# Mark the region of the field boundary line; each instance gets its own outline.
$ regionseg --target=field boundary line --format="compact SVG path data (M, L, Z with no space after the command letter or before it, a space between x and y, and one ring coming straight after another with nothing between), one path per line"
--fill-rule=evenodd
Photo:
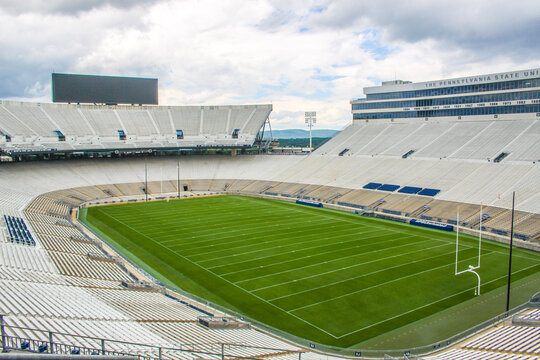
M316 208L301 207L293 203L285 202L282 200L269 199L273 201L267 202L273 206L279 206L278 202L289 205L295 205L295 207L289 207L293 211L307 213L307 209L312 210ZM352 223L357 223L348 217L352 217L352 213L341 212L340 214L345 216L332 217L332 216L325 214L320 214L321 217L331 218L332 219ZM367 226L375 228L380 230L387 226L377 226L380 224L369 224L365 226ZM332 210L328 208L324 208L322 209ZM392 229L387 231L393 231Z
M229 208L239 208L239 210L253 210L253 206L231 206L230 204L226 206ZM153 209L152 212L156 214L165 214L169 213L170 209L164 210L157 209ZM181 211L181 210L176 213L183 216L192 215L191 208L186 211ZM215 210L203 210L196 213L199 214L211 214L215 213ZM266 211L264 206L259 206L262 212L274 212L272 211ZM229 217L234 218L235 214L222 216L223 219ZM202 217L197 215L192 217L193 219L197 220ZM121 216L116 219L123 220L125 217ZM172 200L178 200L177 198ZM190 207L196 207L195 205Z
M315 255L309 255L298 257L291 259L283 261L273 263L266 265L269 266L277 265L302 259L313 257L318 255L325 254L333 252L341 251L344 249L339 249L335 250L331 250L326 252L320 252ZM258 260L274 256L278 256L277 255L268 256L252 259L234 263L235 264L239 264L255 260ZM257 267L251 268L242 268L244 269L222 274L224 276L243 271L252 269L256 269ZM400 237L399 239L393 238L395 239L379 242L381 243L393 241L401 239ZM362 247L372 245L375 243L370 243L357 247ZM365 239L371 239L376 238L379 236L372 236ZM403 237L405 238L410 237L410 235ZM220 265L221 266L226 266L230 264ZM216 266L211 268L213 269L219 267ZM285 253L277 254L282 255L287 254ZM384 235L379 235L382 236Z
M375 288L384 285L394 282L398 281L421 274L446 267L454 264L454 260L450 263L447 263L443 265L418 272L404 276L374 285L368 287L363 289L354 291L346 294L331 298L311 304L292 309L290 310L291 312L299 310L313 306L316 306L326 302L333 301L333 300L341 298ZM463 259L466 260L473 258L474 256Z
M248 260L244 260L237 262L231 262L226 264L222 264L211 267L212 269L217 268L222 266L226 266L239 264L247 261L251 261L281 255L285 255L290 253L299 251L310 250L332 245L336 245L361 241L361 239L355 239L353 240L343 241L330 244L319 245L310 247L281 252L277 254L272 254L264 257L256 258ZM217 259L236 258L234 257L258 252L262 252L270 250L269 248L265 248L238 254L234 254L210 259L205 259L200 262L214 261ZM355 234L343 234L338 236L330 236L313 240L305 241L308 242L313 242L317 241L333 239L337 239L350 236ZM294 246L305 242L303 242L299 242L297 243L291 243L274 247L273 249L283 248L289 246ZM321 254L328 253L334 251L344 250L342 247L341 249L333 250L326 252L321 252Z
M278 272L265 275L258 276L251 278L238 281L237 283L240 283L257 279L261 278L285 273L302 269L321 265L354 257L378 252L388 250L395 249L403 246L407 246L423 242L428 240L420 240L420 241L404 244L388 248L378 249L362 253L353 254L338 258L324 261L290 269ZM328 271L318 274L310 275L310 276L298 279L296 280L301 280L326 274L341 270L350 268L356 266L362 266L360 265L371 263L371 261L364 263L351 265L346 267L341 267L341 268ZM255 291L291 282L292 281L287 281L282 283L267 286L253 290L251 291ZM390 258L394 256L382 258L379 260ZM445 246L448 244L437 245L440 246ZM372 261L378 261L377 259Z
M243 229L233 230L231 229L227 231L215 232L210 232L201 236L196 236L191 238L205 238L208 236L212 236L222 234L234 234L240 231L246 231L249 233L255 233L253 234L261 233L261 231L248 231L254 229L264 229L272 227L268 225L258 226L253 226L244 224L243 227L249 227L249 230ZM195 242L191 242L188 244L193 244L195 245L210 241L215 240L215 238L211 239L207 239ZM288 222L281 223L278 225L286 225L295 223L292 221ZM194 249L205 246L193 246L195 247L184 249L185 250L189 250ZM222 239L230 238L231 237L235 237L235 235L226 236L220 237ZM312 223L317 221L310 220L303 223ZM189 228L192 230L197 230L194 228ZM166 241L173 241L172 240L163 240ZM261 222L255 222L260 223Z
M371 229L373 229L373 231L380 230L378 227L376 227L369 225L361 224L364 228ZM390 230L387 231L390 232L398 234L401 233L400 231ZM308 222L320 222L318 221L309 221L308 219ZM319 216L328 218L328 216L324 216L320 215ZM289 223L292 223L290 224L294 223L294 221ZM263 227L262 228L266 228L267 226ZM357 225L361 225L359 224L357 223ZM224 232L222 233L226 233L228 232ZM230 236L233 237L235 236ZM288 223L290 222L286 222ZM335 227L337 227L336 225ZM258 227L260 228L262 227Z
M236 249L248 246L263 244L270 244L276 242L283 242L287 245L291 245L292 246L297 244L313 242L319 241L330 238L332 237L316 238L312 238L308 240L304 241L291 243L286 241L298 238L305 238L305 235L300 234L297 236L292 236L285 239L281 239L265 241L257 243L258 244L244 245L235 247L231 247L224 249L192 254L186 256L196 256L209 254L215 252L227 250L232 249ZM223 257L236 256L251 253L257 251L261 251L268 250L268 248L264 249L260 249L253 251L241 253L234 255L228 255ZM360 233L350 230L351 234L343 234L343 236L347 235L362 234L366 234L371 232L366 232ZM254 237L251 239L259 239L267 237L267 236L263 236L259 237ZM268 236L275 236L275 234L269 234ZM329 233L325 235L332 235L332 233ZM245 239L238 241L246 241ZM215 261L215 258L211 259ZM222 256L218 258L223 258Z
M517 254L518 255L514 254L513 253L512 257L518 257L524 259L535 261L537 261L537 259L533 259L526 256L521 255ZM500 251L493 250L492 252L500 254L506 256L508 256L508 253L504 252L500 252Z
M334 334L327 331L296 315L278 306L255 294L254 294L247 290L233 283L219 275L207 269L209 271L224 281L254 296L260 300L274 307L279 310L284 312L313 327L333 337L334 338L338 338Z
M412 234L408 234L404 232L397 232L395 233L401 235L396 237L386 241L382 241L377 243L384 243L396 240L397 239L401 239L401 236L404 238L411 237L416 237L423 238L430 241L435 241L442 242L445 244L454 244L450 241L446 241L439 239L435 239L420 235L419 236ZM269 257L276 256L276 255L261 257L255 259L245 260L238 262L215 266L208 269L214 269L218 267L231 265L236 264L240 264L244 262L250 262L248 261L263 259ZM309 255L307 256L299 257L295 259L269 264L268 266L284 263L306 258L312 257L315 255ZM256 269L254 268L250 268L239 270L222 274L224 276L240 272L251 269ZM371 236L364 239L370 239L377 238L377 236ZM365 245L367 246L375 243L370 243ZM365 232L361 234L365 234L369 232ZM385 234L380 236L386 236ZM327 252L323 252L322 255Z
M153 242L173 253L182 258L206 270L228 283L244 292L248 293L271 306L294 317L303 322L337 339L335 335L321 328L298 316L288 311L277 306L262 298L233 283L219 275L208 269L203 267L173 250L151 238L119 220L118 220L113 216L109 214L105 214L115 220L120 222L135 232L143 236Z
M311 278L336 272L354 267L361 266L368 264L374 263L383 260L387 260L393 258L418 252L445 246L449 246L451 244L444 244L412 251L397 255L393 255L388 257L381 258L374 260L337 269L318 274L312 275L302 278L296 279L293 281L288 281L281 283L251 290L252 291L256 291L278 286L285 284L299 281ZM328 286L332 286L344 282L383 271L406 265L408 264L401 264L389 267L388 267L360 275L337 281L306 290L300 291L301 292L291 293L286 295L271 299L268 301L272 301L291 296L314 290ZM441 256L447 255L448 253L439 254L422 259L418 261L412 261L417 262Z
M277 217L279 214L276 209L266 210L269 209L265 206L259 206L260 210L257 217L254 217L253 223L257 223L259 221L255 221L260 217L260 212L270 215L275 214ZM189 212L181 212L181 214L188 215L191 217L189 218L196 221L206 219L206 216L193 216L193 214ZM235 219L236 215L226 215L217 217L220 219ZM198 214L215 214L215 210L210 210L208 211L198 212ZM253 207L246 206L242 206L239 210L253 210ZM168 211L152 210L156 214L167 214ZM236 225L232 221L230 227L243 227L243 225ZM200 229L206 229L206 226L196 226L195 224L194 229L202 228ZM116 218L123 221L126 217L121 216ZM148 221L141 221L137 223L143 224ZM282 215L281 218L289 218L293 215L284 217ZM155 218L159 219L159 216L154 216ZM232 208L229 205L228 208Z
M464 290L432 302L407 311L381 321L369 325L364 327L345 334L337 337L341 338L369 328L379 324L393 319L406 314L412 312L439 302L468 291L474 290L477 287L475 286ZM484 283L484 285L507 277L506 275L491 280ZM533 265L517 271L516 273L530 269L530 268L538 266L538 264Z

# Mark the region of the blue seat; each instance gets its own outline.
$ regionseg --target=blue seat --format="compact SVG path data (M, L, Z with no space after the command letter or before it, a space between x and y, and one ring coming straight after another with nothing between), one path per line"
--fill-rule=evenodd
M15 217L9 216L4 215L4 219L6 223L8 229L10 240L13 243L35 246L36 243L31 234L23 219Z
M404 186L404 187L398 190L398 193L412 194L416 194L422 190L422 188L418 187L408 186Z
M385 184L381 186L376 190L387 191L391 192L395 191L400 188L400 185L389 184Z
M438 194L441 190L439 189L424 188L418 193L419 195L430 196L434 196Z
M364 189L370 189L375 190L382 186L382 183L379 183L371 182L363 186Z

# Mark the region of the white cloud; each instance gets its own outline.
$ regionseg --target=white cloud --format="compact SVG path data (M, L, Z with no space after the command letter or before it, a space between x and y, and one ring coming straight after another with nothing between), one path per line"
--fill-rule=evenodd
M381 80L397 78L415 81L536 67L540 49L532 44L540 33L540 5L532 1L513 2L493 1L364 1L352 0L330 1L243 0L162 1L30 1L26 6L12 0L0 3L0 48L0 98L50 98L50 75L51 71L117 75L159 77L160 103L179 105L206 104L273 103L272 122L276 128L304 128L303 111L318 111L318 128L340 128L351 122L349 99L362 96L362 87L376 85Z
M17 0L2 0L2 9L7 12L14 14L27 13L31 13L31 12L40 14L47 13L76 14L98 8L109 6L119 8L131 8L136 6L151 5L157 2L154 0L27 0L23 1Z

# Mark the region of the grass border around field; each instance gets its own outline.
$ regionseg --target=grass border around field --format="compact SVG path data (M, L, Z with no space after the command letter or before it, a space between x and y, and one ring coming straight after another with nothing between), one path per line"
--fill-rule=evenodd
M502 287L493 291L492 298L487 305L489 299L479 298L475 298L471 299L435 314L357 344L351 347L367 349L382 349L388 343L392 344L392 347L404 349L408 348L408 344L415 342L422 346L426 346L451 337L455 335L454 327L448 324L459 323L467 328L471 328L479 324L471 318L466 316L457 317L454 315L466 312L471 312L477 314L484 314L484 317L493 318L493 307L501 310L498 315L505 312L506 300L506 288ZM532 295L525 295L537 293L540 288L540 277L531 279L525 278L512 283L513 295L511 299L510 310L529 301ZM514 291L519 288L521 291L517 293Z
M80 214L80 218L89 228L132 261L144 269L158 280L174 288L179 287L189 292L196 293L214 303L218 303L237 312L243 313L223 298L223 294L224 289L216 289L216 287L206 288L194 279L202 279L206 276L214 274L192 262L192 261L180 255L177 260L184 264L185 273L181 273L176 269L172 269L169 265L159 260L159 257L144 250L137 246L124 235L115 230L115 226L106 225L106 222L111 222L111 218L107 220L94 217L92 220L94 224L87 219L87 210L85 207ZM435 314L388 332L388 334L398 338L399 332L407 333L416 326L426 327L430 321L433 323L439 314ZM280 328L291 333L290 327L279 326L288 322L295 322L303 319L293 319L287 316L268 320L269 325ZM358 215L328 208L318 209L313 208L309 211L323 211L330 212L341 217L358 218ZM410 227L410 225L384 219L373 218L368 220L382 223L391 227L402 228L405 226ZM361 346L365 349L370 348L370 344L376 344L375 339L383 340L386 333L351 346L352 347ZM442 334L449 331L448 327L444 327L444 332L427 331L433 338L433 342L438 341L447 336ZM440 234L440 231L426 228L417 228L418 231L424 233L435 233ZM462 302L463 307L474 307L475 298ZM113 239L116 235L128 242L122 246L119 242ZM153 267L164 269L170 268L168 275L164 275ZM140 238L141 234L137 234L128 229L129 237ZM504 245L496 242L484 240L503 249L508 247ZM100 226L107 228L111 236L106 235L100 228ZM239 291L238 296L245 296L250 293L243 289L243 295ZM234 287L226 286L226 291L235 291ZM265 312L266 306L262 305L258 312ZM472 318L478 317L478 312L472 311ZM269 201L277 201L284 204L283 201L274 199ZM112 225L120 226L123 223L117 223ZM321 342L325 342L318 339L314 338L315 341ZM459 329L451 333L456 333L463 329ZM287 203L293 206L299 206L288 202ZM441 314L440 319L444 318L444 314ZM501 312L497 312L492 315L497 315ZM189 261L193 266L189 265ZM482 322L480 320L475 323Z

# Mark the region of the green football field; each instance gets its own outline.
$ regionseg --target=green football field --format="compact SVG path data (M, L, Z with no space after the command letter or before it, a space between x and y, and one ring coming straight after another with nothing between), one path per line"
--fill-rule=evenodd
M455 234L325 209L315 208L280 201L238 196L213 196L178 200L93 207L80 216L94 231L159 279L251 318L311 341L342 347L357 347L386 333L430 319L437 320L438 314L450 311L459 304L459 317L478 323L504 311L503 307L492 305L492 300L506 290L508 262L508 246L488 241L483 241L481 262L482 296L473 295L478 278L472 273L455 276ZM521 302L526 301L539 286L540 254L514 248L512 280L518 285L512 294ZM459 270L466 269L469 264L476 264L478 253L478 239L460 235ZM434 341L463 329L452 320L453 329L443 325L440 331L427 331Z

